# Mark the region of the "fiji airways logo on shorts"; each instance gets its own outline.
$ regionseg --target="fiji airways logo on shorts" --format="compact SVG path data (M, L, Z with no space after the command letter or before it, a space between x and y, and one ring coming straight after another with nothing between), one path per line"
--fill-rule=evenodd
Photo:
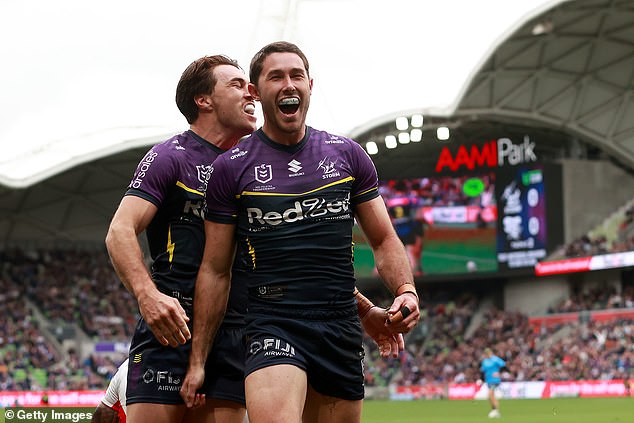
M272 178L272 166L269 164L262 164L258 166L257 167L256 165L254 169L256 182L257 181L261 183L265 183L269 182Z
M175 375L170 371L164 370L156 370L149 367L145 372L142 377L144 384L154 384L158 385L158 391L176 391L180 390L181 380L181 376Z
M287 342L276 338L265 338L261 340L252 340L249 347L249 354L254 355L263 352L265 356L270 357L282 356L283 357L294 357L296 353L294 347Z
M288 168L289 172L292 172L287 176L292 177L294 177L304 175L304 172L300 172L301 168L302 170L301 162L298 161L294 159L288 163Z
M317 168L323 171L322 179L326 179L330 178L339 177L340 175L336 168L337 159L333 160L335 161L330 160L329 156L326 156L320 161Z

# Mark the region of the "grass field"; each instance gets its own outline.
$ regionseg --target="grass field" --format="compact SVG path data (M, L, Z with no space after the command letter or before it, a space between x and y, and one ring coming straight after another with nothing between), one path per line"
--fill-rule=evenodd
M423 400L415 401L383 401L365 400L362 423L481 423L495 421L506 423L634 423L634 398L602 398L598 399L562 398L559 399L527 400L505 400L501 402L502 418L497 420L486 418L489 410L488 402L482 400L474 401ZM0 423L20 423L34 420L17 419L5 420L5 409L0 414ZM61 407L49 407L62 411L92 412L95 408L85 408L65 409ZM70 418L56 423L71 422ZM80 420L73 423L82 423L89 420Z
M497 421L508 423L634 423L634 398L559 398L557 399L523 400L505 400L500 403L501 419L491 419L487 417L489 406L487 401L450 401L446 400L428 401L365 401L362 423L473 423Z

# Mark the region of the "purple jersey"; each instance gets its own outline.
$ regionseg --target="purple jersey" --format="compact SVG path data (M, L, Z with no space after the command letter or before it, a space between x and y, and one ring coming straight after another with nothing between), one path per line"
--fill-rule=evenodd
M233 284L246 282L252 298L293 306L323 306L353 304L354 271L353 266L352 229L354 222L354 206L378 196L376 169L371 160L359 144L351 140L307 127L304 139L296 145L286 146L273 142L260 129L214 162L207 194L206 218L215 222L237 224L237 249L232 278Z
M205 242L203 206L205 193L212 163L224 151L203 139L191 131L186 131L152 147L140 162L125 195L139 196L153 204L159 209L146 230L147 239L153 263L151 269L152 278L160 291L179 300L191 318L195 281L202 257ZM241 323L243 315L246 291L235 289L228 307L225 322Z

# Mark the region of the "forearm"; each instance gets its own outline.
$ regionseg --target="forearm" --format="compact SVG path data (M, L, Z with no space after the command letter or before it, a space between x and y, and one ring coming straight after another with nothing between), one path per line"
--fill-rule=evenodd
M194 321L193 326L192 349L190 355L190 367L198 366L203 367L211 348L214 337L223 319L226 309L229 294L230 284L230 272L226 272L219 274L214 274L203 265L200 270L196 283L194 303Z
M91 421L93 423L119 423L119 417L117 411L111 408L106 406L101 402L93 413Z
M148 271L143 259L143 254L134 230L125 228L117 225L112 225L109 230L106 239L106 246L113 266L116 272L126 289L134 295L137 300L144 291L156 288Z
M375 246L374 251L375 262L378 272L387 288L396 296L400 295L405 292L416 292L411 267L406 253L403 244L395 234L390 234L383 239L381 243Z

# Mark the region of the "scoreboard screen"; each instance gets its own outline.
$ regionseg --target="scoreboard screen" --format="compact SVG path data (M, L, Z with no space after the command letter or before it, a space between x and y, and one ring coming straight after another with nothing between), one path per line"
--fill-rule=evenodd
M467 169L447 166L421 170L420 174L379 180L379 191L385 203L395 230L405 247L414 273L427 279L463 279L473 276L534 274L535 265L563 242L561 169L559 165L534 161L500 165L500 160L480 160L483 166L471 166ZM359 229L355 225L354 234L355 271L358 278L377 277L372 252ZM447 153L440 158L447 163Z

